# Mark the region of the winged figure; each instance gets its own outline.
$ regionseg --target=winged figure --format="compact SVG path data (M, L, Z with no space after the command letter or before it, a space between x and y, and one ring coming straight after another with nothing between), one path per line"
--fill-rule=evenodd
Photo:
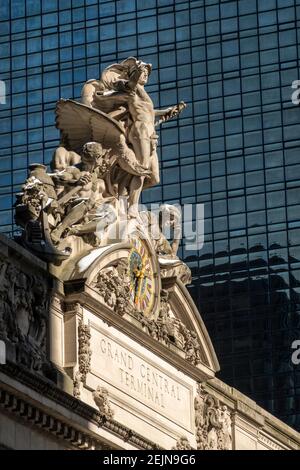
M155 110L151 99L144 87L152 70L152 65L131 57L118 64L114 64L108 67L103 71L100 80L90 80L83 85L81 103L70 100L60 100L57 105L56 114L56 123L70 149L80 153L82 147L86 142L93 141L101 143L105 148L111 148L117 157L116 166L121 169L121 174L115 173L117 181L128 188L128 203L135 213L142 189L159 183L159 164L156 150L158 137L155 131L155 126L179 114L186 105L182 102L175 106L160 110ZM120 143L123 150L120 153Z
M83 85L81 102L61 99L56 104L56 126L61 132L61 144L55 151L51 164L52 173L47 173L47 169L42 165L34 165L16 201L16 221L23 229L21 242L47 260L54 258L59 261L68 258L72 250L82 250L82 243L89 247L105 243L105 235L118 220L118 211L122 211L126 204L120 203L120 196L126 196L129 208L126 215L135 220L139 216L138 205L141 192L144 188L152 186L159 182L159 167L157 153L157 137L154 127L180 113L186 105L182 102L175 106L161 110L155 110L151 99L144 87L152 70L152 66L133 57L129 58L120 63L111 65L104 70L99 80L90 80ZM107 208L109 203L111 210Z

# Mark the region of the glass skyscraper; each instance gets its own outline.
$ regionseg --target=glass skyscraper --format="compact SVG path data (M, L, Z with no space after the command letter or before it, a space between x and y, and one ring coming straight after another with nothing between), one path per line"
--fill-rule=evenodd
M132 55L154 65L147 90L158 107L166 107L184 100L188 105L179 118L165 124L160 133L161 184L143 193L143 202L200 203L205 204L205 245L200 251L185 251L183 246L180 253L190 265L193 273L192 293L206 323L221 364L220 378L242 391L289 424L300 429L300 367L291 363L292 342L300 337L300 110L291 100L293 81L299 79L300 0L145 0L46 0L0 0L0 70L1 90L6 86L6 100L0 100L0 231L12 234L14 196L26 178L28 164L35 162L49 162L60 137L54 125L55 102L61 97L79 99L82 84L88 79L97 78L106 66Z

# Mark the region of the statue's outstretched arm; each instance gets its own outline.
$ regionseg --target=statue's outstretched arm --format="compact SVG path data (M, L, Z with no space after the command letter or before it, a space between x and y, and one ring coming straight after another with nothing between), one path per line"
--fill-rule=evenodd
M186 105L182 100L179 104L175 105L175 106L160 110L155 110L155 117L159 118L155 123L155 125L158 125L180 114L183 109L186 108Z
M161 109L155 109L154 111L155 113L155 117L161 117L166 115L172 111L173 107L167 107L169 108Z

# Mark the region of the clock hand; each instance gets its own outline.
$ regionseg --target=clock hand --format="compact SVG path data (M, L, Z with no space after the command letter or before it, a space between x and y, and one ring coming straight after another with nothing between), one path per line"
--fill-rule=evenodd
M134 292L134 303L137 305L139 302L142 290L143 284L144 279L151 279L150 273L146 272L147 267L146 262L147 262L147 258L146 253L145 255L141 257L141 259L140 268L137 264L132 270L135 279Z

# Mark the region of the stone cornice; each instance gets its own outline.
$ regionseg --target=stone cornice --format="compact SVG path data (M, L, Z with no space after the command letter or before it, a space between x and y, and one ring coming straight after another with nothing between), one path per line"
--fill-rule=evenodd
M64 441L66 448L73 448L91 450L96 448L100 450L106 450L107 448L104 443L96 442L97 440L89 436L88 433L85 433L68 424L61 419L54 417L47 413L37 406L34 406L28 403L23 399L7 390L3 389L3 385L0 385L0 407L8 414L12 414L23 421L25 421L32 426L40 428L42 432L50 433L55 438Z
M225 384L220 379L215 378L207 382L207 388L227 405L232 411L237 413L237 416L242 417L256 427L258 427L258 435L268 435L268 439L274 438L278 442L282 443L283 445L296 450L300 450L299 434L298 432L275 417L262 408L254 401L244 395L236 389ZM275 442L273 446L277 446Z
M33 374L21 366L10 363L0 366L0 371L38 393L103 429L118 436L119 438L137 448L146 450L155 449L161 449L155 443L143 437L134 431L113 419L107 418L90 406L59 389L50 381L36 374ZM30 404L26 399L18 393L7 389L4 384L0 384L0 406L21 418L66 441L69 445L82 449L108 449L107 445L99 438L87 431L83 432L74 425L71 425L48 411L43 410L38 404L34 405Z

